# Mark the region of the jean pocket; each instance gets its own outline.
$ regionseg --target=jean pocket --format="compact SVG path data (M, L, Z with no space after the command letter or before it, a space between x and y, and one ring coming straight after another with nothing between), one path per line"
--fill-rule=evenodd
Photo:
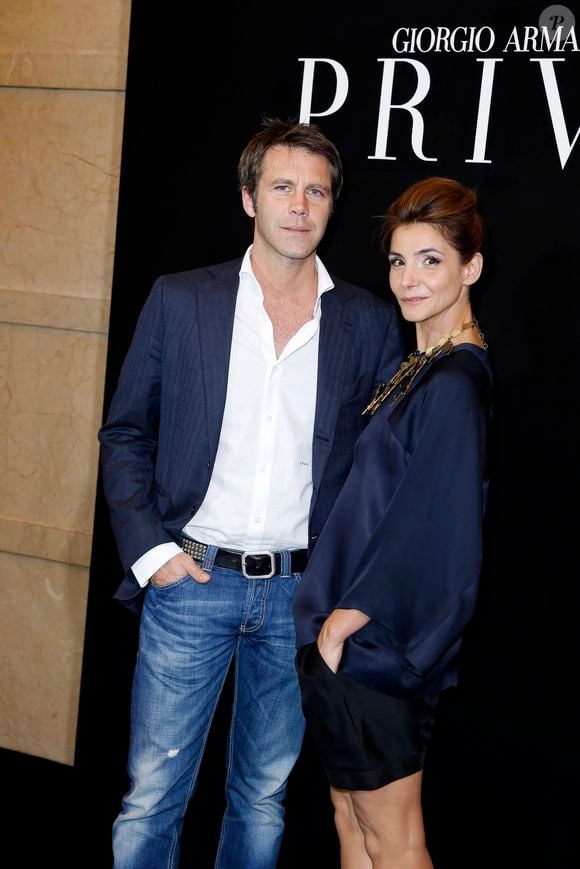
M168 583L165 583L161 585L155 584L152 582L149 583L149 587L156 592L162 593L165 591L173 589L181 585L188 580L191 580L192 578L189 574L185 574Z

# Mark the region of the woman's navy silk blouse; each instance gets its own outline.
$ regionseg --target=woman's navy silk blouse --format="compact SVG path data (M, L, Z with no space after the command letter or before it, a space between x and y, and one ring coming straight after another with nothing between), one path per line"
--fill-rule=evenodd
M465 342L421 371L405 397L392 407L390 397L383 402L357 441L352 468L317 541L296 594L294 606L298 647L315 641L326 617L336 608L357 608L372 618L370 622L346 641L340 669L371 688L396 697L429 695L457 682L457 659L462 631L474 611L482 560L482 522L486 505L487 483L486 457L491 410L491 371L485 350Z

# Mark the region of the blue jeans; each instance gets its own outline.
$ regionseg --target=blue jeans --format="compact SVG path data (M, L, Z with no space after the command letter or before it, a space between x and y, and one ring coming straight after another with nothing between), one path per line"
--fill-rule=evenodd
M171 869L178 866L183 816L194 789L210 725L232 658L235 664L234 697L228 744L226 782L226 805L216 860L216 869L273 869L276 864L284 828L284 799L288 777L298 757L305 729L295 663L295 641L292 601L301 576L296 574L268 579L247 579L235 571L213 567L211 581L204 586L187 576L166 587L148 587L142 612L138 654L133 684L129 774L131 784L113 828L114 869Z

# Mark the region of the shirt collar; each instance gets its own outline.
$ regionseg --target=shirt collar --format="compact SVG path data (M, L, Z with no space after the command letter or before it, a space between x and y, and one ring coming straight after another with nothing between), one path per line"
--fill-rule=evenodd
M240 286L245 286L255 294L263 301L263 294L259 284L253 272L251 261L252 244L246 251L241 265L239 274L240 278ZM318 256L315 257L315 266L317 273L318 282L317 291L317 297L315 305L315 312L319 308L321 296L326 292L334 288L334 284L330 275L326 268Z

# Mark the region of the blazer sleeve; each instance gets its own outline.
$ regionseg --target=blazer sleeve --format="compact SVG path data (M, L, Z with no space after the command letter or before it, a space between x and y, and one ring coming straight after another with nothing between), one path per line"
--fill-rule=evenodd
M157 444L161 389L161 375L164 334L163 293L163 279L159 278L155 283L140 313L133 338L121 370L118 382L105 423L99 431L103 488L110 511L111 524L125 571L145 552L155 546L173 540L163 527L157 508L154 493L154 461Z
M456 640L473 612L478 588L482 556L483 486L489 415L480 390L470 377L443 367L432 379L418 403L417 436L400 483L356 567L349 588L335 606L360 609L383 627L386 645L392 644L404 657L411 671L422 676Z

